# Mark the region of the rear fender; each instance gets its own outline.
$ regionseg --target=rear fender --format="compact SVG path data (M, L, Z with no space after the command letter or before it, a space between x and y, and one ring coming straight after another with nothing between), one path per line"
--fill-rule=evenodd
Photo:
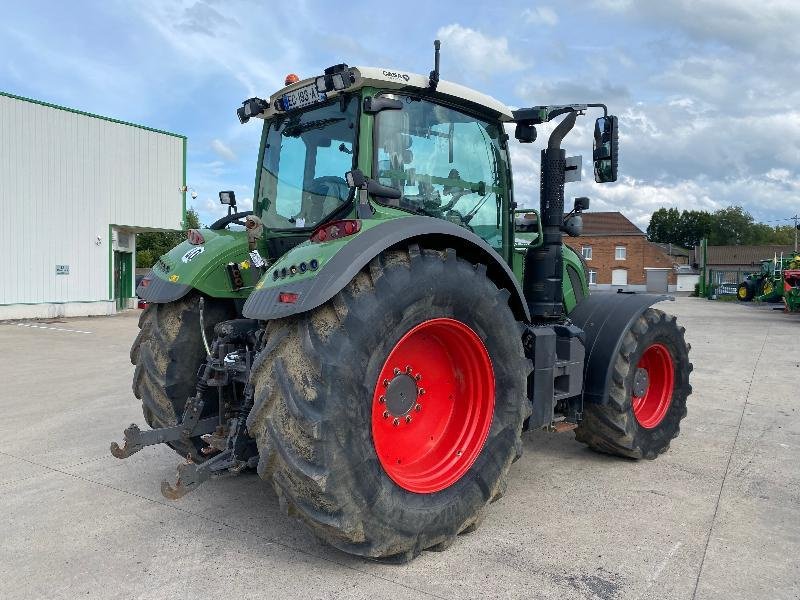
M249 262L247 236L245 231L212 230L200 229L205 240L204 244L194 245L185 240L160 258L137 288L136 292L138 296L147 302L156 303L172 302L184 296L192 289L196 289L211 297L220 298L246 298L256 282L253 275L254 271ZM225 266L232 262L239 264L246 287L234 290Z
M415 243L425 248L452 248L469 261L486 265L488 275L498 287L508 289L511 295L509 303L518 320L529 322L530 316L519 284L510 268L497 252L482 239L470 231L444 220L419 215L379 221L364 220L359 234L323 243L307 242L295 247L273 264L259 282L244 306L243 315L248 318L266 320L284 317L309 311L325 303L342 289L375 257L389 248ZM279 294L297 294L293 303L279 302ZM312 260L318 267L313 270L309 268Z
M604 405L608 400L607 396L613 370L613 365L620 350L625 334L637 318L643 314L647 308L658 302L665 300L675 300L672 296L631 293L593 293L581 301L569 316L572 322L585 331L585 353L583 387L583 402Z

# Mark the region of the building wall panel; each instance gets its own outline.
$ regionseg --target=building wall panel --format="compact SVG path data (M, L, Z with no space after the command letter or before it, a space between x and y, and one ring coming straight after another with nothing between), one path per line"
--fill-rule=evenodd
M183 196L179 189L184 183L184 142L183 137L4 95L0 95L0 228L0 305L108 301L110 297L109 280L112 264L110 225L122 226L131 230L158 229L181 229L183 217ZM69 275L55 275L58 264L69 265Z

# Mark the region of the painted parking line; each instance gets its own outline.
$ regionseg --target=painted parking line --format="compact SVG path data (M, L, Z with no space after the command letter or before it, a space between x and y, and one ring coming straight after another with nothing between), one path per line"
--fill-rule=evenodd
M76 333L85 334L91 334L94 332L57 327L53 327L45 325L30 324L24 323L15 323L15 325L19 327L23 327L41 329L59 331Z

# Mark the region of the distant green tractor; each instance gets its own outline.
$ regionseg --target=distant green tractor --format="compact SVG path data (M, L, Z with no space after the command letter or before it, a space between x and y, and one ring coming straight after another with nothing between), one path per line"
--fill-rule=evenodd
M564 215L564 184L580 177L580 157L567 157L560 142L590 107L603 110L594 127L593 171L597 182L614 182L617 176L617 120L599 103L513 109L483 94L439 79L438 41L434 68L429 77L395 70L334 65L312 79L286 78L287 86L267 99L251 98L237 111L241 121L264 119L252 212L236 212L233 192L219 194L231 212L207 229L188 231L188 239L159 260L137 291L147 303L130 356L135 368L133 388L152 431L131 425L111 453L122 459L150 444L167 443L189 460L179 466L177 484L161 483L164 496L177 499L210 477L254 470L272 484L285 511L302 519L318 537L338 548L361 556L404 561L427 549L442 549L480 524L488 503L503 495L509 468L522 452L522 430L575 431L577 439L597 451L651 460L668 448L686 412L691 366L682 326L652 305L668 297L638 294L588 294L585 269L577 254L562 242L563 233L579 235L588 199L578 198L569 214ZM535 141L536 125L560 118L542 152L540 211L518 208L511 177L508 125L521 144Z
M800 265L800 255L792 255L776 257L770 259L761 260L761 271L747 275L744 281L740 283L737 289L737 297L740 301L747 302L754 300L773 303L782 301L784 293L784 281L783 270L796 267L793 265Z

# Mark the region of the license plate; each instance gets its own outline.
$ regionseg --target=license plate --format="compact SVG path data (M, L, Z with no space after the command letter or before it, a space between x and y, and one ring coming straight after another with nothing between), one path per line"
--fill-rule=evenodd
M294 90L283 95L282 100L283 107L285 111L294 110L315 104L326 100L326 94L318 92L316 88L316 84L312 84Z

